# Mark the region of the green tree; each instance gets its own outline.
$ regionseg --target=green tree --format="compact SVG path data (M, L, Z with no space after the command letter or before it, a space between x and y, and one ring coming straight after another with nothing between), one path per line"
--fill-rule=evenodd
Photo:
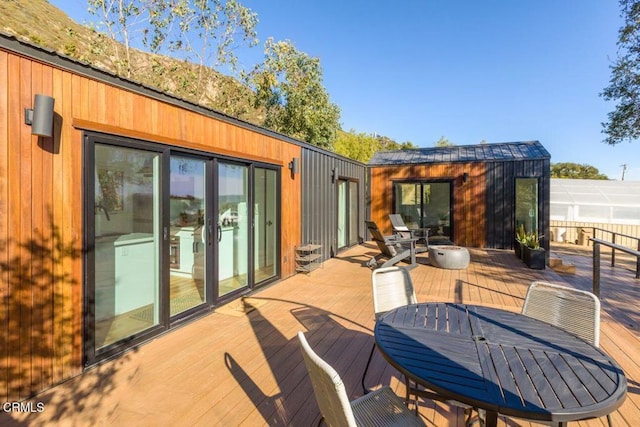
M94 30L105 33L108 39L98 37L93 49L102 50L115 62L118 74L130 78L141 72L145 72L149 61L133 61L134 46L147 49L153 53L178 56L182 59L199 65L194 75L189 77L194 88L194 93L204 93L212 75L208 71L224 65L233 72L237 72L237 59L234 50L243 43L253 46L257 44L255 27L258 21L255 13L234 0L88 0L89 11L101 21ZM156 59L152 68L157 73L167 72Z
M444 147L455 146L455 144L448 140L446 137L442 136L441 137L438 141L437 140L434 144L434 146L439 147Z
M394 140L388 137L380 135L363 133L359 133L352 129L347 132L339 130L337 138L334 144L334 151L341 155L366 163L371 159L376 152L381 151L391 151L416 148L411 142L398 143Z
M568 162L561 163L551 163L551 177L554 178L588 179L596 179L605 180L609 178L605 175L600 173L596 167L586 164L580 164Z
M328 93L322 83L322 70L319 59L310 56L296 49L291 41L275 41L270 37L265 43L265 62L256 66L246 81L256 90L256 106L264 108L266 112L264 125L276 131L327 149L331 149L335 140L339 126L340 111L338 106L330 101Z
M390 151L405 149L410 149L417 148L412 142L408 141L403 142L399 143L392 139L388 137L380 135L377 135L376 138L379 144L379 150Z
M337 137L334 146L334 150L336 153L364 163L368 162L375 153L380 150L380 143L376 137L366 133L357 133L353 128L347 132L340 130L337 133Z
M621 16L625 22L619 30L619 38L617 43L619 51L617 59L611 67L611 78L609 84L600 95L606 100L617 102L614 111L608 113L608 121L603 123L603 132L606 136L604 142L614 145L626 140L630 141L640 137L640 0L620 0Z

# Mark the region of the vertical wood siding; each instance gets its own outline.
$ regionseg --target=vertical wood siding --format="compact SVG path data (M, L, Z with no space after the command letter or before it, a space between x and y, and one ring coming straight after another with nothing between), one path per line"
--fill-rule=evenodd
M487 179L487 206L486 243L487 247L506 249L513 247L515 235L515 178L538 178L538 189L539 205L538 216L540 224L540 234L549 237L550 189L550 165L549 160L527 160L523 161L489 162L486 169ZM549 238L544 238L542 243L545 248L549 249Z
M453 217L454 239L456 244L472 247L484 247L486 243L486 185L485 164L481 163L451 163L443 164L389 166L375 167L371 168L371 203L371 219L376 222L384 234L391 234L391 225L388 218L388 214L393 213L393 182L405 180L451 180L453 189ZM470 175L467 183L463 183L461 175L466 172Z
M302 147L138 94L0 49L0 245L0 298L0 401L23 398L82 371L82 332L83 246L82 129L95 130L177 146L234 156L240 159L257 159L284 167L282 175L282 227L281 240L282 258L281 269L283 278L294 274L294 246L301 241L301 177L289 175L285 165L294 157L301 157ZM55 97L54 138L32 137L30 127L24 124L24 108L31 108L36 92Z

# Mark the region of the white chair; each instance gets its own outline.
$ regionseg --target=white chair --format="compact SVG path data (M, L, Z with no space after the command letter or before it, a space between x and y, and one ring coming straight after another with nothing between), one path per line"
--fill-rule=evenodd
M417 303L417 299L415 293L411 277L408 270L402 267L393 266L393 267L380 268L372 272L372 287L374 310L376 321L387 312L393 309L404 306ZM459 402L446 399L436 393L416 386L412 384L408 377L405 377L406 393L406 402L409 403L412 395L439 401L464 408L468 424L472 415L472 407ZM364 394L370 392L365 385L365 378L373 356L376 347L374 342L362 378L362 386ZM414 402L416 414L418 410L417 400Z
M410 275L407 269L401 267L394 266L376 269L372 273L372 289L374 309L374 313L376 321L386 312L399 307L417 303L417 299L415 293ZM369 392L365 385L365 378L373 356L376 347L374 341L362 378L362 384L363 392Z
M522 309L522 314L546 322L563 329L579 337L599 348L600 324L600 302L597 296L593 293L541 281L535 281L529 286ZM613 426L609 413L607 419L609 426Z
M559 327L581 338L599 348L600 316L600 301L593 293L540 281L535 281L529 286L522 309L522 314L541 320Z
M321 414L326 424L330 426L425 426L422 420L409 411L400 398L388 387L384 387L350 402L343 383L338 373L312 350L302 332L298 332L298 337L302 350L303 358L307 368Z

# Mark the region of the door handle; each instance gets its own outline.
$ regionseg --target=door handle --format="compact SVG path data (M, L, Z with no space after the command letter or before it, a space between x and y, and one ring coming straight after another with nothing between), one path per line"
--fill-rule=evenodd
M218 242L220 242L222 238L222 231L220 223L218 223L217 231L218 237L217 235L218 239Z

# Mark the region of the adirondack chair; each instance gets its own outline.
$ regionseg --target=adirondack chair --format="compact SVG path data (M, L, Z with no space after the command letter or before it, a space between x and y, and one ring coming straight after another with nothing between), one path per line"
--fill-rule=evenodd
M413 238L401 238L398 236L383 236L375 221L365 221L368 230L371 235L372 239L377 245L381 253L381 258L389 258L382 265L382 267L390 267L404 260L408 259L409 265L405 268L412 268L417 266L416 257L416 243L417 239ZM378 257L374 257L366 263L370 267L375 267L378 263Z
M418 241L422 240L425 246L419 247L416 248L416 253L427 252L429 244L428 236L429 228L409 228L404 221L401 214L389 214L389 219L392 225L394 234L402 238L414 238Z

